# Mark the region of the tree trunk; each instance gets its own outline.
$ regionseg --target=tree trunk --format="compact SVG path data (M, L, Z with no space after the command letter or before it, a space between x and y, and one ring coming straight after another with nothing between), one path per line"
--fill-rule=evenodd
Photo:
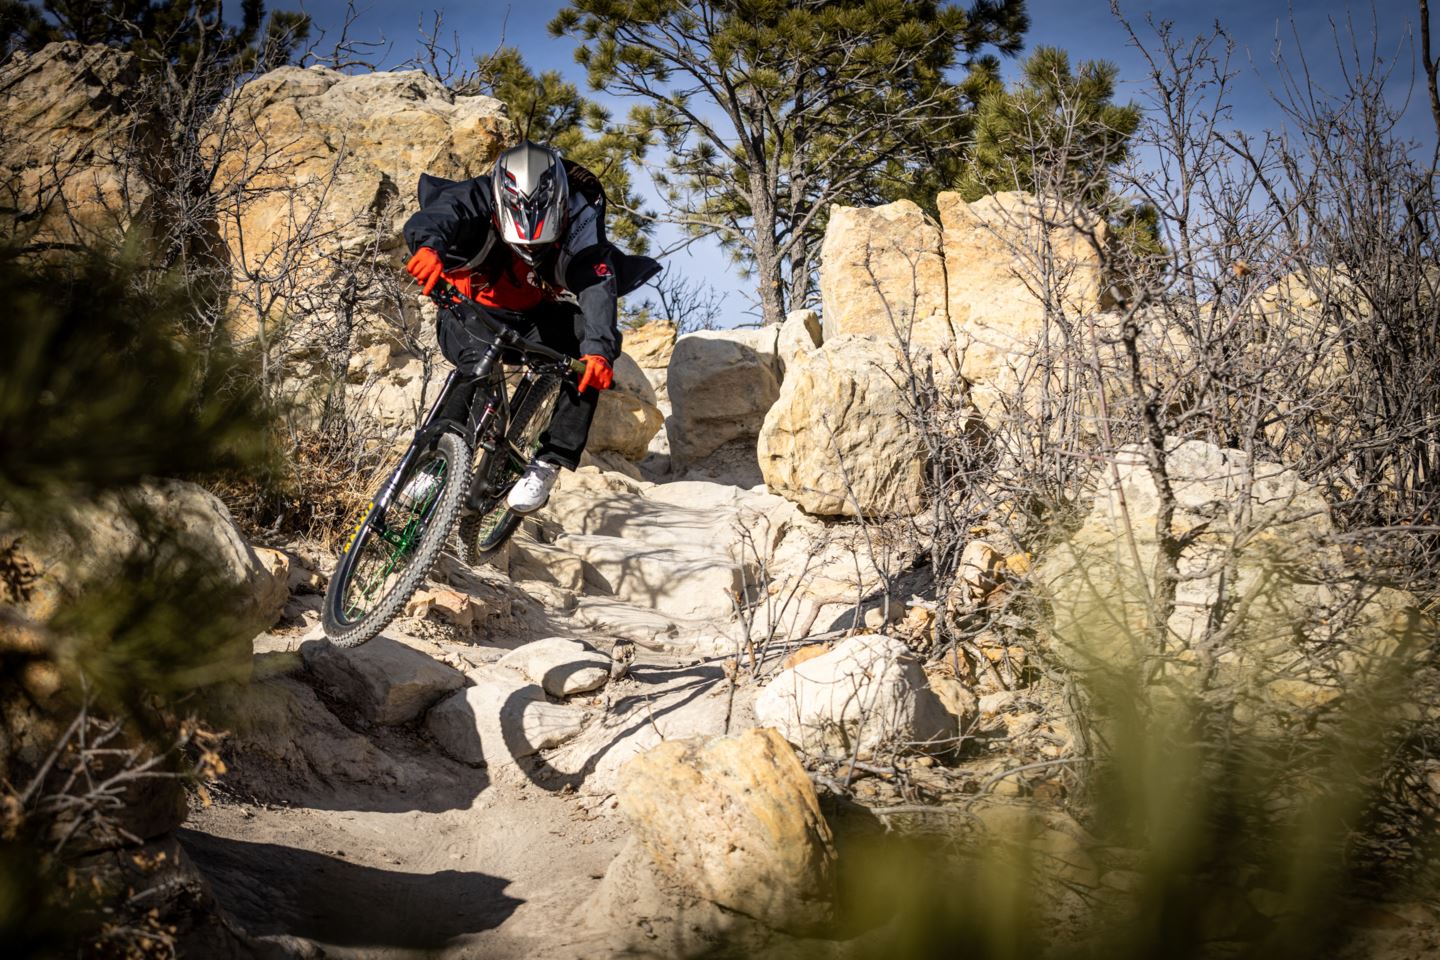
M761 185L756 188L752 187L751 206L754 221L755 239L753 249L758 290L762 313L762 324L781 324L785 315L785 286L781 259L775 238L776 216L774 200L763 187L763 177L751 176L751 183Z

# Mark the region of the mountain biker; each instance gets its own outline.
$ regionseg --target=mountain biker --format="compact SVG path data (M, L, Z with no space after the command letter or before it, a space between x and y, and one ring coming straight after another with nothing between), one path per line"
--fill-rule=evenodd
M531 513L545 504L561 467L576 470L587 440L600 392L613 383L613 365L622 347L617 322L617 298L653 277L661 268L652 258L626 255L607 241L604 226L606 196L596 175L548 146L525 141L501 154L489 175L456 182L422 174L418 189L420 208L406 223L403 235L412 254L406 268L428 296L442 277L480 305L490 317L555 350L580 357L587 365L577 385L565 382L557 399L554 414L536 455L507 496L508 507L516 513ZM442 308L436 330L443 355L464 374L471 374L490 343L462 309ZM456 397L458 419L463 420L471 397Z

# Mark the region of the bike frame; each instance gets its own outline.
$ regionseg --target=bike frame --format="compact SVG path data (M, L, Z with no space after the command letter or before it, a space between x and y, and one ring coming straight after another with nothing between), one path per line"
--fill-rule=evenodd
M454 308L470 302L476 308L472 312L490 331L494 337L473 374L464 375L458 370L451 370L425 417L421 421L409 446L375 502L369 521L383 522L387 510L398 490L400 479L420 452L433 437L446 430L455 430L465 436L472 450L481 447L490 448L492 436L502 436L510 415L510 395L504 388L493 391L476 390L476 400L483 395L486 400L485 408L477 413L473 400L466 424L439 416L447 401L458 389L467 389L490 380L503 355L508 351L518 352L522 358L521 363L534 372L552 364L563 372L582 374L586 366L583 362L522 337L512 329L493 320L481 305L466 297L451 285L446 284L431 295L442 308ZM547 362L538 366L531 361L535 357Z

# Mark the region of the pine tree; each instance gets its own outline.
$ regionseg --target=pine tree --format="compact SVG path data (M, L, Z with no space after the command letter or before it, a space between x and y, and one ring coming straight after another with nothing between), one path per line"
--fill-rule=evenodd
M1039 47L1023 62L1020 80L1008 90L994 73L978 77L970 92L975 99L974 148L958 186L968 201L998 190L1037 190L1037 166L1058 177L1068 195L1100 206L1105 198L1106 171L1127 158L1129 141L1140 121L1140 109L1132 104L1120 105L1113 102L1117 67L1105 61L1083 61L1073 71L1068 53L1053 47Z
M649 138L635 129L612 126L609 111L582 96L574 85L564 81L558 71L545 71L537 76L528 68L517 48L506 47L477 61L476 90L505 102L522 138L555 146L563 155L593 171L601 180L610 201L611 215L607 222L610 233L636 252L644 252L647 246L646 235L653 227L653 219L641 209L641 201L633 192L629 164L641 158L649 144Z
M917 172L926 177L934 150L954 141L966 107L962 89L947 78L950 70L980 62L984 51L1015 54L1028 23L1022 0L981 0L967 10L936 0L842 0L821 4L797 4L780 0L575 0L550 23L551 33L578 35L577 60L588 69L591 87L646 101L632 113L632 121L659 135L673 157L664 180L675 220L695 232L718 236L756 277L764 321L779 322L789 307L809 300L826 211L831 203L872 203L900 190Z
M224 72L231 68L261 72L288 62L309 33L310 17L300 12L278 11L266 17L264 0L242 0L238 24L225 21L223 0L45 0L40 6L20 0L0 1L0 40L14 48L36 50L50 42L66 40L109 45L134 53L143 70L186 75L197 69Z

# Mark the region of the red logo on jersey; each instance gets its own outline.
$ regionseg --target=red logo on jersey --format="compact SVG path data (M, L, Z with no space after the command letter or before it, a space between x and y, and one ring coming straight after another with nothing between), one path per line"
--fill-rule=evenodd
M594 270L595 274L600 277L606 277L610 275L610 270L607 264L602 262L595 265Z

